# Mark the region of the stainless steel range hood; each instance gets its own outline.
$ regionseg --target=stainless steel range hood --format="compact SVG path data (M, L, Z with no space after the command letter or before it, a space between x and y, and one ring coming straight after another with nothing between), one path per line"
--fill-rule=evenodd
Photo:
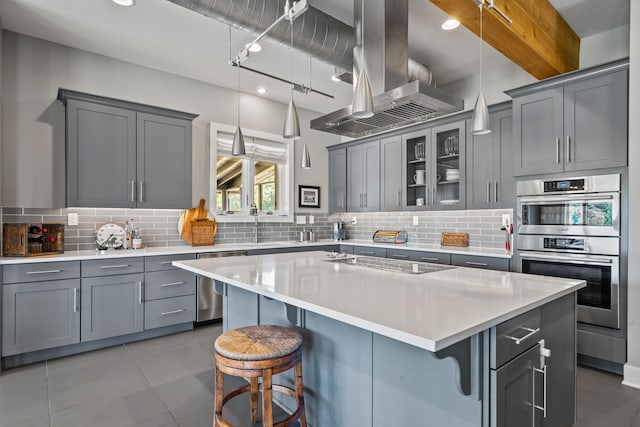
M343 135L356 138L416 123L463 109L463 101L452 96L420 80L408 82L408 69L409 65L407 36L408 14L408 0L365 0L354 0L354 14L357 43L353 55L353 73L356 77L361 66L363 57L374 96L374 116L366 119L358 119L352 116L351 105L315 119L311 121L311 128L317 130Z

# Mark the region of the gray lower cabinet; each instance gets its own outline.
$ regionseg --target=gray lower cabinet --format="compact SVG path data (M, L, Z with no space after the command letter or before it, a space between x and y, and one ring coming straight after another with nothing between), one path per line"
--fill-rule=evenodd
M491 133L482 135L472 135L470 131L470 121L467 125L467 136L471 142L467 148L467 168L466 185L467 209L479 209L512 208L515 200L515 189L513 171L512 126L512 112L510 107L509 109L491 113Z
M380 141L381 162L380 178L380 189L381 211L401 211L403 206L402 197L402 139L400 135L395 137L387 138Z
M329 190L328 194L329 202L329 212L345 212L347 208L347 152L346 148L337 148L333 149L329 149Z
M141 208L185 208L191 206L191 123L196 115L82 93L60 89L57 97L66 104L66 136L67 206L90 207Z
M628 64L619 61L591 70L584 70L584 77L574 75L567 81L545 82L544 89L536 90L536 85L508 92L513 98L513 114L514 172L515 176L627 166L628 80Z
M451 264L451 254L447 253L437 252L420 251L401 249L386 249L386 257L388 258L412 261L442 264Z
M192 322L196 319L196 305L195 294L187 295L169 298L147 301L144 304L144 329L146 330L183 323Z
M380 145L379 141L373 141L352 146L347 148L347 211L351 212L380 211Z
M483 256L469 255L451 254L451 264L457 266L477 268L496 270L505 271L509 271L510 267L510 258L502 258Z
M143 331L144 313L143 286L144 274L127 274L101 277L82 278L81 283L81 341L89 341Z
M375 247L353 246L353 254L358 255L378 257L387 257L387 249L383 248Z
M10 284L2 286L2 356L6 356L77 343L80 341L80 311L78 306L79 302L80 279L66 279L30 283Z

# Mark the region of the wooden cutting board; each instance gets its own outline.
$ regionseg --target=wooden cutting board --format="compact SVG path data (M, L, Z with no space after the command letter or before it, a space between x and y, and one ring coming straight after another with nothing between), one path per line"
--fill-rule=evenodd
M209 218L209 211L204 208L205 203L205 199L200 199L199 206L189 209L183 212L179 220L179 227L180 234L183 240L188 243L192 245L191 222L197 220L203 220Z

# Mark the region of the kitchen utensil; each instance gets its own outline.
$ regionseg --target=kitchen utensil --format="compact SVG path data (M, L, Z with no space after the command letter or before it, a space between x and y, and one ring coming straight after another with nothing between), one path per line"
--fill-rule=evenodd
M454 155L458 154L459 144L459 138L455 136L450 136L445 139L444 143L444 147L445 155Z
M442 177L441 175L437 175L436 177L436 181L438 182L440 181Z
M199 206L190 209L183 212L179 218L178 229L183 240L192 245L192 241L191 222L200 219L208 219L214 221L214 227L213 234L215 235L217 228L217 224L215 224L215 220L208 210L204 208L205 203L205 199L200 199Z
M419 206L423 206L425 202L425 199L423 198L417 198L416 201L416 205Z
M415 156L416 160L421 160L425 159L425 144L424 142L420 142L416 144L414 148L415 152Z
M419 185L423 185L425 183L425 179L426 171L424 170L416 170L413 177L415 184Z

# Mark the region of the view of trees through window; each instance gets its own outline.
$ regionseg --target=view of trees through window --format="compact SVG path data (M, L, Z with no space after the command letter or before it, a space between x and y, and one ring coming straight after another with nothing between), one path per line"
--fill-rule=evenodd
M272 162L262 161L256 161L255 164L254 202L258 208L259 211L266 212L274 212L278 209L277 178L277 164Z
M221 212L239 212L241 208L242 170L242 159L238 158L223 156L217 156L217 181L216 204L216 211Z

